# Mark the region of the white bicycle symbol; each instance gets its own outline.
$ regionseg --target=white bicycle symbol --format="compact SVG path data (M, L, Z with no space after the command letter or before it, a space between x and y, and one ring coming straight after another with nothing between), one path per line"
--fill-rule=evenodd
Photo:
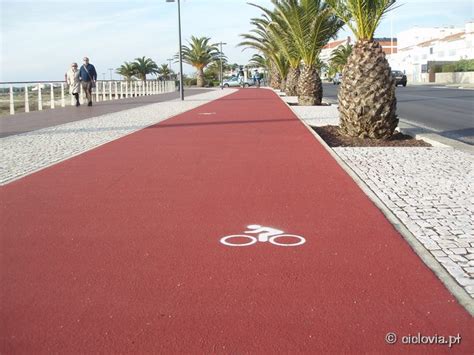
M227 246L236 247L250 246L258 242L269 242L274 245L287 247L303 245L306 241L305 238L299 235L287 234L280 230L268 227L263 227L259 225L249 225L248 228L254 230L243 232L246 233L260 233L256 236L252 236L247 234L239 234L226 236L220 239L221 243ZM242 239L249 240L246 242L238 242Z

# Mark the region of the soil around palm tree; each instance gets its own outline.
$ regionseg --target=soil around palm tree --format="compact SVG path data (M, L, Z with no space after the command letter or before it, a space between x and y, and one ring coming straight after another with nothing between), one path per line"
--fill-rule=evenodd
M339 126L327 125L329 126L313 127L311 128L331 147L431 147L431 145L425 141L416 139L410 136L396 131L389 139L376 139L352 137L347 136L340 133Z

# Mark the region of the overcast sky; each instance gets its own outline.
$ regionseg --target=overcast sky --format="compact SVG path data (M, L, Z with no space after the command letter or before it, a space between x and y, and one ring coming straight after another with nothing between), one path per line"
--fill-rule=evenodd
M72 61L80 62L83 56L89 56L101 78L103 73L110 77L108 68L116 68L124 62L140 56L152 57L158 64L164 63L177 52L177 5L163 0L1 0L1 48L0 81L60 80ZM246 0L182 0L182 19L183 41L192 36L210 36L214 42L227 42L224 51L232 63L245 64L254 52L235 46L240 41L239 35L250 30L249 19L259 15L259 10L248 5ZM452 25L461 27L474 17L473 0L432 1L428 0L403 0L397 2L402 5L384 19L376 34L379 37L391 37L390 17L393 17L393 34L416 26L435 26ZM253 0L254 3L271 6L270 0ZM189 74L193 71L191 67L186 67L184 71ZM349 33L342 31L339 37L344 38ZM172 64L174 70L178 64Z

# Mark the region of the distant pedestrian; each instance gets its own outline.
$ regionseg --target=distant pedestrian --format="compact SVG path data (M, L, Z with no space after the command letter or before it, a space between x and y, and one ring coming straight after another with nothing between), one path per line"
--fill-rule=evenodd
M92 106L92 90L95 86L95 83L97 79L97 73L95 67L89 63L89 58L84 56L83 60L83 64L80 69L80 74L79 76L82 83L82 88L86 95L88 102L88 106Z
M78 64L76 63L72 63L70 69L67 71L66 76L66 82L69 87L69 93L74 96L74 97L76 101L76 107L80 106L79 98L80 88L80 84Z
M238 79L241 86L243 87L244 85L245 76L244 71L242 66L241 66L238 73Z
M260 87L260 83L261 79L260 74L257 69L255 69L253 77L254 85L257 85L255 86Z

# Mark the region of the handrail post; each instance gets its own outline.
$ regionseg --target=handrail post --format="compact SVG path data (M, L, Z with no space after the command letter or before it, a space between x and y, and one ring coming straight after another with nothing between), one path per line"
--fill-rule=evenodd
M96 102L99 102L100 98L100 94L99 85L100 82L96 80L95 94L96 96Z
M15 114L14 102L14 98L13 87L14 86L10 85L10 114L13 115Z
M116 101L118 98L118 86L117 81L114 81L114 85L115 99Z
M61 83L61 106L64 107L65 107L65 98L64 83Z
M125 83L125 98L128 98L128 79Z
M109 100L112 100L112 83L111 81L107 82L109 83Z
M102 81L102 101L106 101L106 89L105 87L106 85L105 81Z
M29 85L25 84L25 112L30 112L29 107L29 97L28 86Z
M43 109L42 104L42 97L41 88L41 84L38 84L38 110L41 111Z
M123 93L123 81L120 81L120 98L122 99L124 98Z
M54 88L53 83L50 83L51 92L50 97L51 95L50 100L50 108L53 109L55 108L54 90Z

